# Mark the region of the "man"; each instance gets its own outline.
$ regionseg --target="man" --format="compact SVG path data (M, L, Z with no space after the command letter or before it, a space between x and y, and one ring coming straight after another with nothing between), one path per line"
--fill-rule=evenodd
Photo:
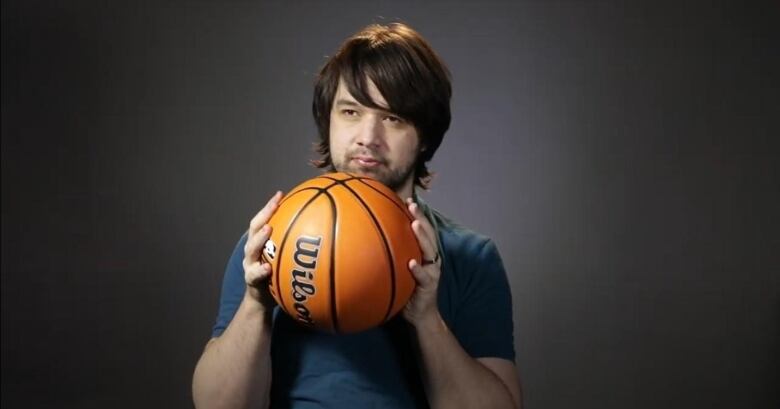
M255 217L233 253L224 278L220 310L214 332L196 368L193 381L193 396L197 408L242 408L247 407L316 408L516 408L521 406L520 388L515 366L512 332L511 297L504 269L494 244L489 239L457 226L418 200L414 186L427 187L430 176L425 164L432 158L450 124L450 77L444 65L419 34L404 24L372 25L348 39L321 70L315 88L313 111L320 135L318 167L375 177L404 198L413 217L412 227L423 253L422 260L409 260L408 266L418 284L402 315L375 329L348 335L329 335L304 328L276 308L266 286L271 266L260 261L260 252L271 232L267 223L282 198L278 191Z

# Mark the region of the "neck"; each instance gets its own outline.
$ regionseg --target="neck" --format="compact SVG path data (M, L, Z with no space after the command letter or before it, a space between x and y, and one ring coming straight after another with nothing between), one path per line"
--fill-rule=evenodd
M410 177L395 191L398 196L404 201L408 198L412 198L414 191L414 178Z

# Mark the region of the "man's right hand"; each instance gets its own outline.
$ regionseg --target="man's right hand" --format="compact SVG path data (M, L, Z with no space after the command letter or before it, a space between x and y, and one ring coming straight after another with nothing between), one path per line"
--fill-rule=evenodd
M266 312L270 312L276 303L268 290L268 281L271 271L271 265L261 261L261 252L271 233L271 227L267 223L278 207L282 197L282 192L278 191L253 218L250 223L247 240L244 249L243 265L248 297L259 303L261 308Z

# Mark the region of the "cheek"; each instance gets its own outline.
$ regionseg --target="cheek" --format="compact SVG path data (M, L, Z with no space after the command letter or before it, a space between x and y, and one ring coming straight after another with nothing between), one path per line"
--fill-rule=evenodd
M336 133L331 132L330 137L330 141L329 145L331 156L334 160L341 160L346 150L346 146L342 138Z
M413 163L416 159L420 152L419 147L419 141L415 135L409 135L407 139L408 142L401 147L403 154L403 161L408 164Z

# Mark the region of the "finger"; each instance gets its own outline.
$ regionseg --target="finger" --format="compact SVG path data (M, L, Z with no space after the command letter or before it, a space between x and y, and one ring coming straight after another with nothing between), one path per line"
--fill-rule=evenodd
M426 287L437 281L438 277L438 269L436 272L432 271L434 269L425 269L423 265L415 259L411 259L408 264L409 269L418 285Z
M412 211L415 218L412 224L413 230L418 239L425 259L430 260L435 259L438 252L438 244L434 230L428 221L427 218L421 211L417 204L410 204L410 211Z
M245 281L248 286L258 287L267 281L271 271L271 267L269 263L262 263L258 261L250 264L245 267Z
M250 222L250 233L254 233L267 222L276 210L277 209L282 197L282 191L277 191L266 204L253 218Z
M422 251L422 258L428 260L432 260L435 256L438 250L435 241L431 240L425 232L419 220L412 221L412 229L416 236L419 244Z
M414 277L418 284L422 284L421 281L424 281L424 273L421 268L421 266L417 260L413 259L411 259L408 264L409 269L412 273L413 277Z
M249 234L253 234L263 226L270 218L276 210L282 197L282 191L277 191L265 205L253 218L250 222Z
M433 227L420 207L418 203L411 202L409 205L409 210L412 214L415 219L419 220L425 233L430 240L435 240L436 235Z
M255 234L249 237L244 247L244 258L253 261L257 261L259 258L261 250L269 238L272 232L272 227L266 224Z

